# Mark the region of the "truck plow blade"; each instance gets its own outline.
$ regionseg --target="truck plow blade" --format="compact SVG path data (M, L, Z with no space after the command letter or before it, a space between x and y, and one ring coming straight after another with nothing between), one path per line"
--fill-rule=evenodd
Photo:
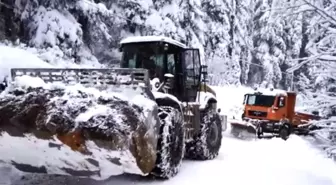
M68 175L82 177L89 177L97 180L101 180L124 173L145 175L151 172L156 162L156 148L160 122L157 115L157 105L146 94L139 85L133 85L136 81L133 71L120 71L134 76L129 80L123 76L112 75L108 69L13 69L12 78L16 80L0 96L0 164L10 165L23 172ZM75 85L53 84L55 80L63 82L69 81L69 74L72 70L75 74ZM127 83L127 93L114 93L118 88L122 91L122 83ZM101 88L87 88L95 85ZM27 85L28 80L34 87ZM109 91L106 87L110 87L114 91ZM119 94L127 95L126 99ZM59 72L66 71L67 75ZM89 85L83 87L84 82ZM17 75L20 71L22 75Z
M242 139L252 139L257 137L256 132L257 131L255 126L245 121L237 120L235 120L231 122L230 121L231 129L230 133L235 137Z

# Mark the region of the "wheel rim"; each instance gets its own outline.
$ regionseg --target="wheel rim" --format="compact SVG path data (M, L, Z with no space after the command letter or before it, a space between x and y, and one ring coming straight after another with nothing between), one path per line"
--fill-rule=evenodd
M210 127L210 131L208 139L209 139L211 145L215 145L218 139L219 135L218 131L218 127L217 124L213 123L212 123Z

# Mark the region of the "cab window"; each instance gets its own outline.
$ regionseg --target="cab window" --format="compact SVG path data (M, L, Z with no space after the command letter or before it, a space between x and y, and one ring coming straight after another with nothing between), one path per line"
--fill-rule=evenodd
M285 97L279 97L278 106L279 107L284 107L285 105Z
M195 49L188 49L184 51L185 69L185 70L187 74L187 81L188 81L192 82L194 86L197 85L198 85L200 76L200 61L199 50Z
M198 50L194 50L193 52L194 64L194 70L195 78L198 79L200 78L200 59L199 52Z
M193 55L192 50L187 50L185 53L185 60L186 70L187 76L187 80L193 80L194 74L193 58Z
M167 62L168 72L172 74L175 74L175 65L176 61L175 63L175 58L174 54L168 54L167 57Z

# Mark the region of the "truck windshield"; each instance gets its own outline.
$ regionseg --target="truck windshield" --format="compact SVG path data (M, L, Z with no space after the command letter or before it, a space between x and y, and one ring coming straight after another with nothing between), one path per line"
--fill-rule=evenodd
M275 98L275 96L258 95L248 95L247 102L246 104L249 105L259 106L270 107L274 104Z
M155 77L161 78L163 76L164 62L164 53L160 52L159 53L158 47L156 44L150 43L146 44L142 43L141 45L139 44L125 45L123 49L123 55L121 63L121 67L124 68L141 68L148 69L149 73L149 75L151 79Z

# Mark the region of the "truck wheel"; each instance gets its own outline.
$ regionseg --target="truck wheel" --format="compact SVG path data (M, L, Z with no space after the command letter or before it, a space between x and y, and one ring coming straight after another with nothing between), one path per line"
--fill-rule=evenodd
M257 137L258 139L262 139L263 135L263 130L261 126L260 125L257 127L257 131L256 131L257 133Z
M290 134L290 127L286 124L282 126L281 127L279 130L279 135L281 139L286 140L287 140Z
M198 160L207 160L215 158L218 154L221 146L222 134L222 127L220 119L218 114L213 110L208 109L206 110L201 112L201 116L200 131L198 135L194 136L193 140L187 143L186 146L186 154L187 158Z
M157 147L157 154L156 165L152 172L154 176L166 179L170 178L176 175L180 168L184 154L185 143L184 142L183 118L181 112L175 108L168 106L160 106L159 109L159 118L161 122L160 131Z

